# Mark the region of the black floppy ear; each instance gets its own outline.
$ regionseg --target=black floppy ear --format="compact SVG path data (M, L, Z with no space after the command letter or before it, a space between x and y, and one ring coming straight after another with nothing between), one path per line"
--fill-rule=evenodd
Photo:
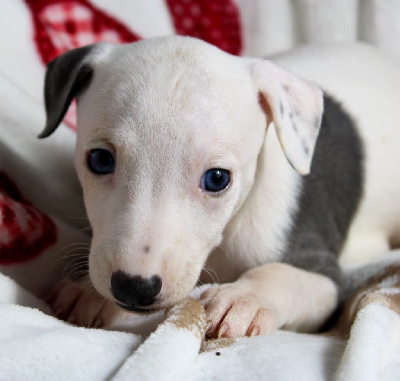
M61 122L65 115L73 99L89 85L93 76L93 69L91 62L94 54L98 49L99 43L68 51L51 61L47 66L47 70L45 78L45 85L44 92L46 115L46 125L44 129L38 136L38 138L43 138L47 137L53 133Z

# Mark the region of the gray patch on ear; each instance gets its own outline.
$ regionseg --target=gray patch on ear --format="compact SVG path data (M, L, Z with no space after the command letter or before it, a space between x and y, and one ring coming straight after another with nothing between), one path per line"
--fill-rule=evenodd
M281 100L279 103L279 108L281 116L283 116L285 111L284 105L283 104Z
M302 145L304 150L306 154L307 156L309 152L309 148L306 141L303 139L302 140Z
M89 64L83 62L94 49L95 45L91 45L69 51L56 58L47 65L47 70L45 80L45 92L44 96L45 100L46 115L47 119L45 128L37 137L44 138L52 134L61 122L65 115L74 97L75 97L87 88L93 76L93 70Z

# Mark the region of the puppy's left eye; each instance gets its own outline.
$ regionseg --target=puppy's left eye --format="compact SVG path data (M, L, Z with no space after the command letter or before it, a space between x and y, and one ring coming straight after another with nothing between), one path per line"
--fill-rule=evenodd
M87 164L89 169L94 173L100 175L110 174L114 172L115 166L115 161L112 153L107 150L103 149L94 149L89 152L87 159Z
M227 170L219 168L214 168L205 172L201 180L200 184L201 188L208 192L214 193L218 193L225 189L229 185L230 181L230 172Z

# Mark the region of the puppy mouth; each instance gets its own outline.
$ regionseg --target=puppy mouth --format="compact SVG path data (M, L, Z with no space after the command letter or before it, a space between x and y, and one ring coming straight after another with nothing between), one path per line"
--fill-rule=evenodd
M143 314L149 314L157 312L161 310L161 308L146 308L140 307L136 305L128 305L116 302L115 301L116 305L117 305L121 308L128 311Z

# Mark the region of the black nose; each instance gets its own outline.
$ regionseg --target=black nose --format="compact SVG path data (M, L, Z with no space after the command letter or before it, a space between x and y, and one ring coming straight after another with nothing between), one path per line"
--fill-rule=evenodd
M114 297L126 306L148 306L154 303L154 299L160 292L162 285L162 280L158 275L154 275L146 279L139 276L132 276L120 270L112 274L111 283L111 290Z

